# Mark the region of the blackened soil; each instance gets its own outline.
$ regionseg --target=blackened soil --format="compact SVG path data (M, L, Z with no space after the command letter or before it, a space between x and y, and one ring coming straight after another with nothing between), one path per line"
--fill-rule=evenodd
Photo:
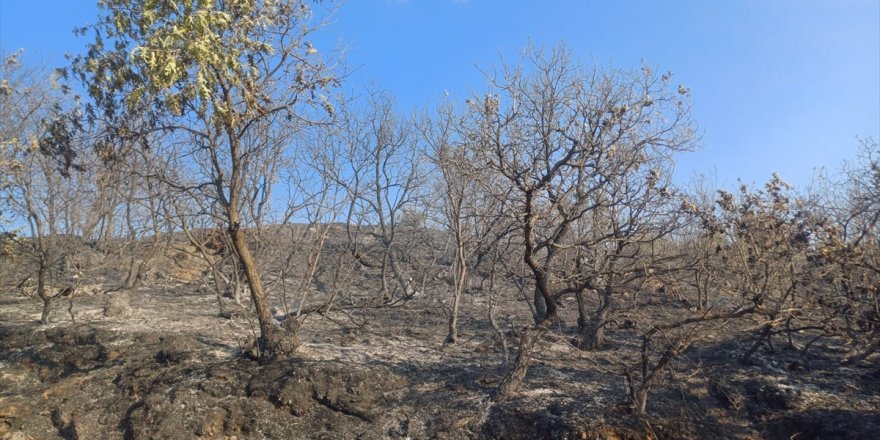
M636 358L637 329L609 329L609 348L587 353L570 346L565 327L543 339L521 392L506 401L496 401L494 391L507 368L499 337L482 316L486 305L470 299L463 309L459 343L444 347L444 310L438 302L415 301L401 307L341 311L307 321L303 327L303 345L298 355L263 365L245 357L247 336L254 328L246 310L232 317L218 312L214 297L165 289L131 292L133 315L122 318L107 318L101 313L110 299L100 296L78 300L76 325L65 314L67 305L59 305L49 326L36 324L40 306L25 298L0 295L0 439L381 439L390 438L583 439L700 438L839 439L880 438L880 375L875 362L842 368L834 354L817 349L807 357L779 345L773 353L760 349L748 366L735 361L748 344L711 334L673 366L651 393L648 417L635 416L627 400L623 372ZM506 342L515 353L517 337L530 318L514 300L498 315Z

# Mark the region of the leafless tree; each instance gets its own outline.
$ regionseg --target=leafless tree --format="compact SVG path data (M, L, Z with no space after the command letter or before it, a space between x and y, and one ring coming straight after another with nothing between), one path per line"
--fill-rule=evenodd
M334 307L345 289L340 284L351 270L352 262L346 258L347 252L340 252L334 262L326 263L328 243L332 236L340 234L338 219L344 209L347 194L343 188L336 184L335 165L332 156L338 141L336 125L314 127L297 140L298 154L293 162L287 165L281 173L288 198L282 218L274 221L275 225L271 227L272 242L280 253L265 260L279 262L268 270L281 296L285 318L284 326L297 341L300 328L308 318L317 314L326 314ZM322 268L335 264L330 278L325 285L318 279ZM278 246L279 237L283 237L284 246Z
M709 333L707 329L712 327L721 328L730 321L759 312L759 306L752 304L741 307L713 312L705 310L683 319L654 325L642 334L638 360L636 369L626 368L623 373L626 380L628 395L636 411L640 414L645 414L647 410L647 403L650 392L665 371L670 368L672 363L687 351L705 335Z
M427 119L420 124L421 135L426 145L426 156L430 158L437 171L435 192L441 202L439 208L442 213L440 220L452 236L454 247L454 258L451 265L451 276L453 287L453 304L450 313L446 343L454 343L458 340L457 323L462 296L467 284L471 256L478 248L477 243L479 239L471 234L475 230L468 224L476 220L475 204L476 172L468 156L468 150L455 138L456 116L449 106L440 109L434 117Z
M648 197L644 206L652 206L665 197L664 171L673 152L691 148L695 138L691 124L687 88L670 89L671 74L657 75L646 67L640 73L580 67L570 59L565 47L548 53L535 49L527 51L523 67L502 66L499 76L490 78L492 90L483 96L470 99L462 125L468 130L464 138L478 165L511 190L497 195L509 216L516 220L523 263L527 266L535 285L535 326L524 333L515 366L499 387L501 396L514 392L526 374L531 350L540 335L557 323L557 303L562 295L582 293L596 285L596 271L585 271L578 254L597 252L604 246L619 254L639 245L633 243L645 224L653 223L638 206L626 206L635 198ZM618 257L611 256L608 261L613 266ZM608 227L590 227L602 223Z
M880 248L880 149L876 141L866 139L862 141L859 161L844 167L841 178L827 181L817 189L815 204L812 208L820 214L823 223L816 240L815 252L809 257L814 278L813 295L819 297L825 312L837 321L834 329L850 343L850 353L844 361L850 363L861 362L880 348L877 335L880 329Z
M809 330L822 330L829 322L822 320L811 322L818 315L811 312L821 309L819 294L810 293L814 280L808 260L814 251L813 242L827 232L827 222L811 213L804 199L794 194L793 189L775 174L762 190L754 190L742 184L737 194L719 190L714 213L701 213L706 230L719 238L713 270L723 283L722 294L730 301L739 302L743 307L752 306L755 312L748 315L758 320L756 334L741 360L747 361L763 344L772 349L772 336L781 333L791 334Z
M407 214L414 214L419 200L423 177L413 122L397 114L392 99L386 94L374 92L369 94L365 108L359 109L353 104L340 110L342 147L336 155L334 172L337 182L348 194L348 205L345 222L350 245L350 252L363 267L379 269L381 284L379 295L381 300L391 301L396 291L406 298L414 292L413 278L403 265L405 251L399 246L401 225ZM392 277L397 284L393 289L390 284Z

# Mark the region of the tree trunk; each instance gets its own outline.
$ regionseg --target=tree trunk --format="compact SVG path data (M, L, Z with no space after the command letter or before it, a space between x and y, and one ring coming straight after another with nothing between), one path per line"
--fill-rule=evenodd
M648 389L644 388L640 388L635 391L631 397L633 399L633 403L636 410L639 414L646 414L647 406L648 393Z
M527 374L531 361L530 354L540 336L545 332L547 327L540 325L534 327L525 329L520 341L520 347L512 369L500 384L497 393L497 397L501 400L508 398L519 389Z
M757 349L758 349L765 339L769 340L773 326L772 321L775 317L771 317L769 322L764 325L758 337L750 348L746 352L742 357L740 363L746 364Z
M75 317L73 296L71 295L68 299L69 303L68 312L71 318L73 324L76 324Z
M457 339L457 319L459 311L461 299L467 277L467 267L463 247L463 243L459 240L457 252L457 260L453 268L454 274L454 296L453 307L449 322L448 334L445 343L455 343Z
M578 347L582 350L597 350L603 347L605 343L605 335L604 324L606 313L598 311L596 311L587 321L584 325L579 326L579 336Z
M521 338L519 351L512 369L499 385L498 396L501 400L508 398L519 389L528 371L531 361L531 353L539 338L547 331L552 328L556 321L556 308L552 297L546 298L548 306L548 311L544 320L534 326L525 330Z
M460 292L456 292L454 298L453 304L453 308L449 319L448 326L448 333L446 338L444 342L446 344L453 344L457 342L458 335L457 334L457 319L460 301Z
M44 325L49 323L49 312L52 306L52 300L48 298L41 298L43 301L43 312L40 316L40 324L44 324Z
M579 312L578 327L579 327L578 346L581 350L596 350L602 348L605 344L605 326L607 322L608 314L612 305L612 300L611 295L607 293L603 293L600 297L599 305L588 318L585 315L585 309L582 305L583 301L582 295L578 297Z
M43 305L40 323L45 325L50 323L49 317L51 308L51 298L41 297Z
M51 308L52 296L47 290L46 282L48 269L43 254L40 258L37 281L37 295L43 302L43 307L40 322L42 324L49 324L50 321L49 317Z
M233 255L231 263L233 275L228 287L229 291L228 293L234 301L236 305L241 305L243 287L241 274L242 272L241 267L236 257Z
M481 290L486 291L488 303L488 317L490 324L495 332L497 334L504 353L504 364L509 364L510 360L510 355L508 346L504 332L498 323L495 317L495 283L497 271L498 252L496 247L493 256L488 282L489 283L488 290L484 289L481 283ZM486 281L484 277L483 282Z
M389 266L393 275L398 282L398 286L400 287L402 294L405 299L409 299L413 294L413 280L409 277L405 277L398 263L398 257L393 250L389 250L388 256L389 258Z
M536 328L525 329L520 341L519 351L513 367L506 377L504 378L499 386L498 395L503 398L508 397L519 389L527 373L531 360L530 353L534 346L539 335L539 330Z
M541 293L539 288L536 287L534 291L533 301L534 307L533 314L533 318L536 325L541 322L547 317L547 305L546 301L544 297Z
M241 271L237 264L236 264L234 268L235 272L234 275L233 284L232 289L233 287L232 296L234 301L236 305L242 305L243 280L241 278Z
M260 360L264 362L270 361L280 355L289 354L296 349L295 344L288 344L284 333L274 322L274 318L271 313L266 295L257 269L257 265L252 255L244 233L240 229L238 221L234 221L229 229L230 237L246 276L259 323L261 334L258 343ZM231 215L232 219L237 220L237 215Z
M38 258L37 295L43 302L43 308L40 321L41 324L48 324L52 298L51 294L46 291L49 266L49 258L47 252L47 248L43 231L43 225L38 216L28 202L29 220L33 236L36 240L35 245ZM54 214L54 209L50 209L49 214ZM49 203L55 203L50 196ZM50 230L54 230L54 226L50 225ZM54 193L50 192L50 195Z
M535 313L536 323L533 328L525 330L520 342L520 349L512 369L499 385L498 397L504 399L508 397L519 388L527 373L531 361L530 354L539 337L555 324L557 316L557 298L551 294L549 279L547 272L535 259L533 242L534 238L533 228L536 220L532 215L532 195L530 191L527 195L525 218L525 227L523 235L525 239L525 248L522 261L527 264L531 270L535 280ZM538 316L543 316L539 321ZM546 262L550 260L549 255Z
M577 291L575 295L578 307L578 318L577 322L578 328L578 334L577 347L583 349L582 347L589 323L590 319L586 310L586 303L583 295L583 291Z
M143 265L139 265L135 256L132 256L130 260L128 274L124 283L124 286L127 290L136 286L140 280L140 269Z
M387 302L391 301L391 296L389 292L388 281L387 277L388 267L389 251L387 247L383 254L383 257L381 265L381 290L380 292L382 301Z
M494 311L495 311L494 289L489 291L488 300L488 317L490 324L498 337L504 354L504 364L508 364L510 361L510 356L508 346L504 332L496 320Z
M605 343L605 336L604 327L602 324L603 319L593 315L584 326L579 321L579 333L578 348L582 350L599 350Z
M705 310L708 306L708 292L710 279L708 274L702 274L700 270L695 271L695 282L697 290L697 294L698 302L697 306L699 310Z

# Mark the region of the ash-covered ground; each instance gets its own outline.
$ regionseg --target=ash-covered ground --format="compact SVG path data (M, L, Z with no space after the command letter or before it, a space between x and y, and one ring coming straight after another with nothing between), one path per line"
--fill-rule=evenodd
M623 371L637 360L639 328L612 328L608 349L582 352L572 345L565 326L542 337L523 390L509 400L495 399L494 390L507 369L501 337L515 356L519 332L529 324L528 308L517 298L500 298L495 311L501 333L490 326L483 297L465 296L459 343L444 346L447 307L437 298L419 298L389 306L344 305L306 320L301 329L302 346L296 356L262 365L246 356L248 338L257 328L247 306L234 313L220 311L217 297L186 284L170 282L166 285L74 298L74 324L66 300L57 301L50 325L39 325L40 302L11 292L0 295L0 439L77 439L484 438L876 438L880 430L880 375L875 362L845 368L824 349L813 349L806 357L778 342L775 352L759 351L747 366L734 360L745 347L732 329L718 328L673 365L650 396L648 417L636 416L629 407ZM667 314L680 314L684 309L665 297L643 295L631 301L650 301Z

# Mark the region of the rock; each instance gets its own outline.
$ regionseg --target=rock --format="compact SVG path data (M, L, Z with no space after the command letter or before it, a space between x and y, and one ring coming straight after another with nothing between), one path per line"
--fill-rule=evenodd
M127 318L131 316L132 312L128 295L122 295L118 294L110 297L110 299L104 309L103 315L108 318Z

